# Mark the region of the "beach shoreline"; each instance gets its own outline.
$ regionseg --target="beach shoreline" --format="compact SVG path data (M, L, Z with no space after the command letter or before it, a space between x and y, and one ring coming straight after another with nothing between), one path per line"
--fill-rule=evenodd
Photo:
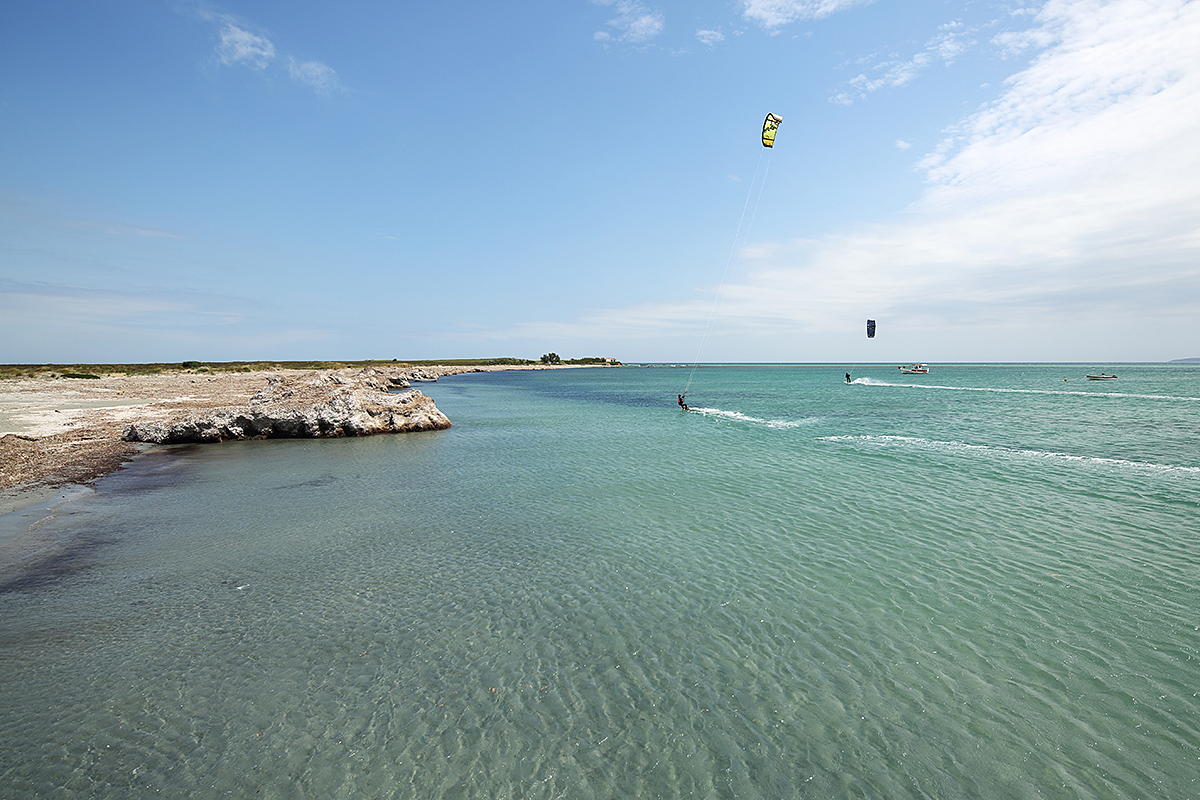
M50 377L16 378L0 380L0 516L46 502L68 486L90 486L97 479L114 472L154 446L124 442L121 437L131 423L166 421L187 413L246 404L273 376L288 377L340 372L336 370L277 369L252 372L227 372L185 371L144 375L109 375L94 379ZM426 366L383 370L419 381L472 372L579 368L583 365L535 365Z

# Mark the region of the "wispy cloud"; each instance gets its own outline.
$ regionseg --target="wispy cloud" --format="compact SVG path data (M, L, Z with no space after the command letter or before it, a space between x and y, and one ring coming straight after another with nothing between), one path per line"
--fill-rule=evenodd
M799 20L808 19L819 19L850 8L872 2L874 0L741 0L744 18L754 21L768 29L774 29Z
M939 33L928 42L923 50L907 59L891 58L876 64L871 70L871 76L863 72L849 81L847 89L836 94L831 100L839 104L850 105L858 99L865 99L869 94L884 88L904 86L914 80L931 65L940 62L948 66L960 55L976 43L971 37L972 33L963 23L955 21L939 26Z
M275 56L275 47L269 40L227 22L220 33L220 40L215 50L214 56L218 62L224 65L244 64L260 70L265 68Z
M264 73L276 61L278 53L275 45L265 32L251 30L256 27L232 14L218 10L202 1L184 2L179 7L182 13L219 26L218 37L212 56L214 62L227 67L244 66ZM316 93L326 96L336 91L344 90L336 71L323 62L315 60L299 61L294 56L288 56L286 62L288 75L294 83L313 89Z
M658 36L665 29L665 18L661 12L653 11L637 0L593 0L597 5L614 6L618 16L608 21L607 25L614 30L615 34L603 30L594 34L594 40L602 42L617 41L638 44L645 43Z
M43 198L24 196L0 195L0 227L7 223L15 224L26 230L36 227L54 231L54 237L60 237L72 231L100 231L108 236L191 241L192 236L176 232L140 226L114 220L91 217L81 218L76 214L49 203Z
M65 226L98 229L111 236L123 236L171 239L185 241L189 241L192 237L171 232L128 225L120 223L89 221L80 221L76 222L63 222Z
M696 38L702 43L710 47L725 40L724 34L717 30L696 30Z
M288 68L290 77L297 83L313 88L318 94L327 95L335 91L341 90L342 86L335 71L324 63L317 61L298 62L293 58L289 58Z
M133 290L112 290L38 282L19 282L0 277L0 361L16 363L168 361L199 357L205 360L245 357L241 354L328 340L336 333L327 327L296 325L260 297L251 299L198 291L182 291L176 287Z

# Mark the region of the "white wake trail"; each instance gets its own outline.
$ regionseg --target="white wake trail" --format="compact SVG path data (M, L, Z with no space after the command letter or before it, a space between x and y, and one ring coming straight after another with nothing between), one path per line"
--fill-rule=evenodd
M819 421L817 417L798 420L770 420L753 417L740 412L711 408L690 407L689 412L708 417L712 417L774 428L795 428L813 424Z

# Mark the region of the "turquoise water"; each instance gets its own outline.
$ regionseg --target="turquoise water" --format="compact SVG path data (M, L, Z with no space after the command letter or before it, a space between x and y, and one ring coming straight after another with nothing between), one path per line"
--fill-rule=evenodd
M856 385L843 385L843 367L700 367L683 413L673 403L689 372L665 367L468 374L421 386L456 424L450 431L351 440L250 442L169 450L102 481L98 492L24 519L36 528L0 549L0 789L2 797L797 798L1198 798L1200 790L1200 367L1181 365L1105 365L1117 382L1083 381L1100 366L935 366L928 376L900 376L894 367L855 367Z

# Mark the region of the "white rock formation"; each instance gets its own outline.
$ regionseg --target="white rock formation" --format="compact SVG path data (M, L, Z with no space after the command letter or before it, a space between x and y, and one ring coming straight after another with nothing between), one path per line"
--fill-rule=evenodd
M389 374L386 370L369 368L358 372L347 370L310 373L299 378L268 377L268 383L243 406L222 407L188 413L166 422L134 423L126 429L122 438L126 441L165 444L268 438L319 438L423 431L449 428L452 424L435 406L429 397L415 389L394 395L388 390L408 385L402 373Z

